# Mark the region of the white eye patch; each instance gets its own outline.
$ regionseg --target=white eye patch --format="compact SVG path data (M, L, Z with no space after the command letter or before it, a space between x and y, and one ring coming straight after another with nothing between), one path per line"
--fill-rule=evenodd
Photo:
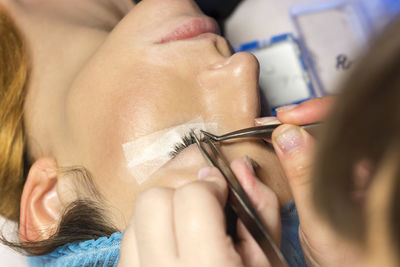
M138 184L142 184L149 177L171 159L170 153L174 150L175 145L181 143L183 137L189 133L192 129L197 133L201 130L212 132L216 132L217 128L217 123L205 123L201 117L200 117L180 125L156 132L151 134L126 143L122 145L127 165L131 175L135 178Z

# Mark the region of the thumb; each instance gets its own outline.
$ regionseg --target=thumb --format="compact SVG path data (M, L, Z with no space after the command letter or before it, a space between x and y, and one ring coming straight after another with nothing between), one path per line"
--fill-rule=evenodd
M315 219L312 202L311 181L311 176L314 145L314 141L313 137L300 127L285 124L279 127L273 132L272 141L273 145L287 177L297 208L302 229L304 230L304 226L313 225L313 220Z

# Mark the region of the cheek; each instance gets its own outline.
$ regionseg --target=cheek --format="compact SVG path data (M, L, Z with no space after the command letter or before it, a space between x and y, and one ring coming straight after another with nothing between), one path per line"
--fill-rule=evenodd
M142 136L189 121L198 115L200 108L200 103L196 94L196 86L193 82L193 76L187 75L182 79L183 75L163 66L150 66L144 62L136 68L129 70L121 65L118 71L107 70L96 68L97 64L84 72L76 79L68 94L65 109L68 132L66 136L70 150L69 155L62 165L82 165L88 168L103 186L105 190L112 188L111 192L123 191L127 188L135 188L137 182L128 174L125 157L123 153L122 144ZM159 179L162 185L174 187L175 179ZM119 188L120 183L125 183L125 187ZM118 179L127 179L119 183ZM184 177L183 173L178 177Z
M194 85L189 78L183 80L181 75L168 67L150 65L142 61L134 67L121 65L115 70L112 66L108 66L107 70L94 67L88 71L81 73L80 77L76 80L67 97L66 114L68 127L77 140L90 136L92 140L96 135L100 139L108 139L112 137L121 140L121 144L126 141L169 126L173 121L177 113L183 111L187 108L191 109L194 105L186 105L189 99L195 99L195 94L187 88L193 88Z

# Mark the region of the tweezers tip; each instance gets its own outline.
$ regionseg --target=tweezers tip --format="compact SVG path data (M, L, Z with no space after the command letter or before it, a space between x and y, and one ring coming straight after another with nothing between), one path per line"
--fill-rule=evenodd
M199 143L199 138L198 138L196 133L195 133L194 129L191 129L190 132L191 137L195 140L196 143Z
M215 140L215 136L214 135L203 130L201 130L199 131L203 134L204 138L204 139L209 140Z
M209 133L204 130L200 130L201 133L207 136L211 135L209 134L211 133Z

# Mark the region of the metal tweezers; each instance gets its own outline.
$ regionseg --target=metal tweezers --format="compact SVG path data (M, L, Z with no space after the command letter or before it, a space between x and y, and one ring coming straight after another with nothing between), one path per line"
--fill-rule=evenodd
M205 136L213 140L214 141L218 141L218 142L232 139L243 138L271 138L272 133L275 129L281 125L282 124L274 124L272 125L259 126L255 127L247 128L232 132L219 136L214 135L205 131L201 131ZM319 122L314 123L302 125L299 126L305 129L312 129L317 128L321 125L320 121Z
M256 241L268 259L272 266L284 267L288 266L288 264L282 253L271 237L249 198L231 169L218 150L214 143L208 138L201 142L193 130L191 133L198 147L208 164L218 169L227 181L229 189L228 203L240 219ZM215 155L212 157L204 146L204 142L208 144L212 153Z

